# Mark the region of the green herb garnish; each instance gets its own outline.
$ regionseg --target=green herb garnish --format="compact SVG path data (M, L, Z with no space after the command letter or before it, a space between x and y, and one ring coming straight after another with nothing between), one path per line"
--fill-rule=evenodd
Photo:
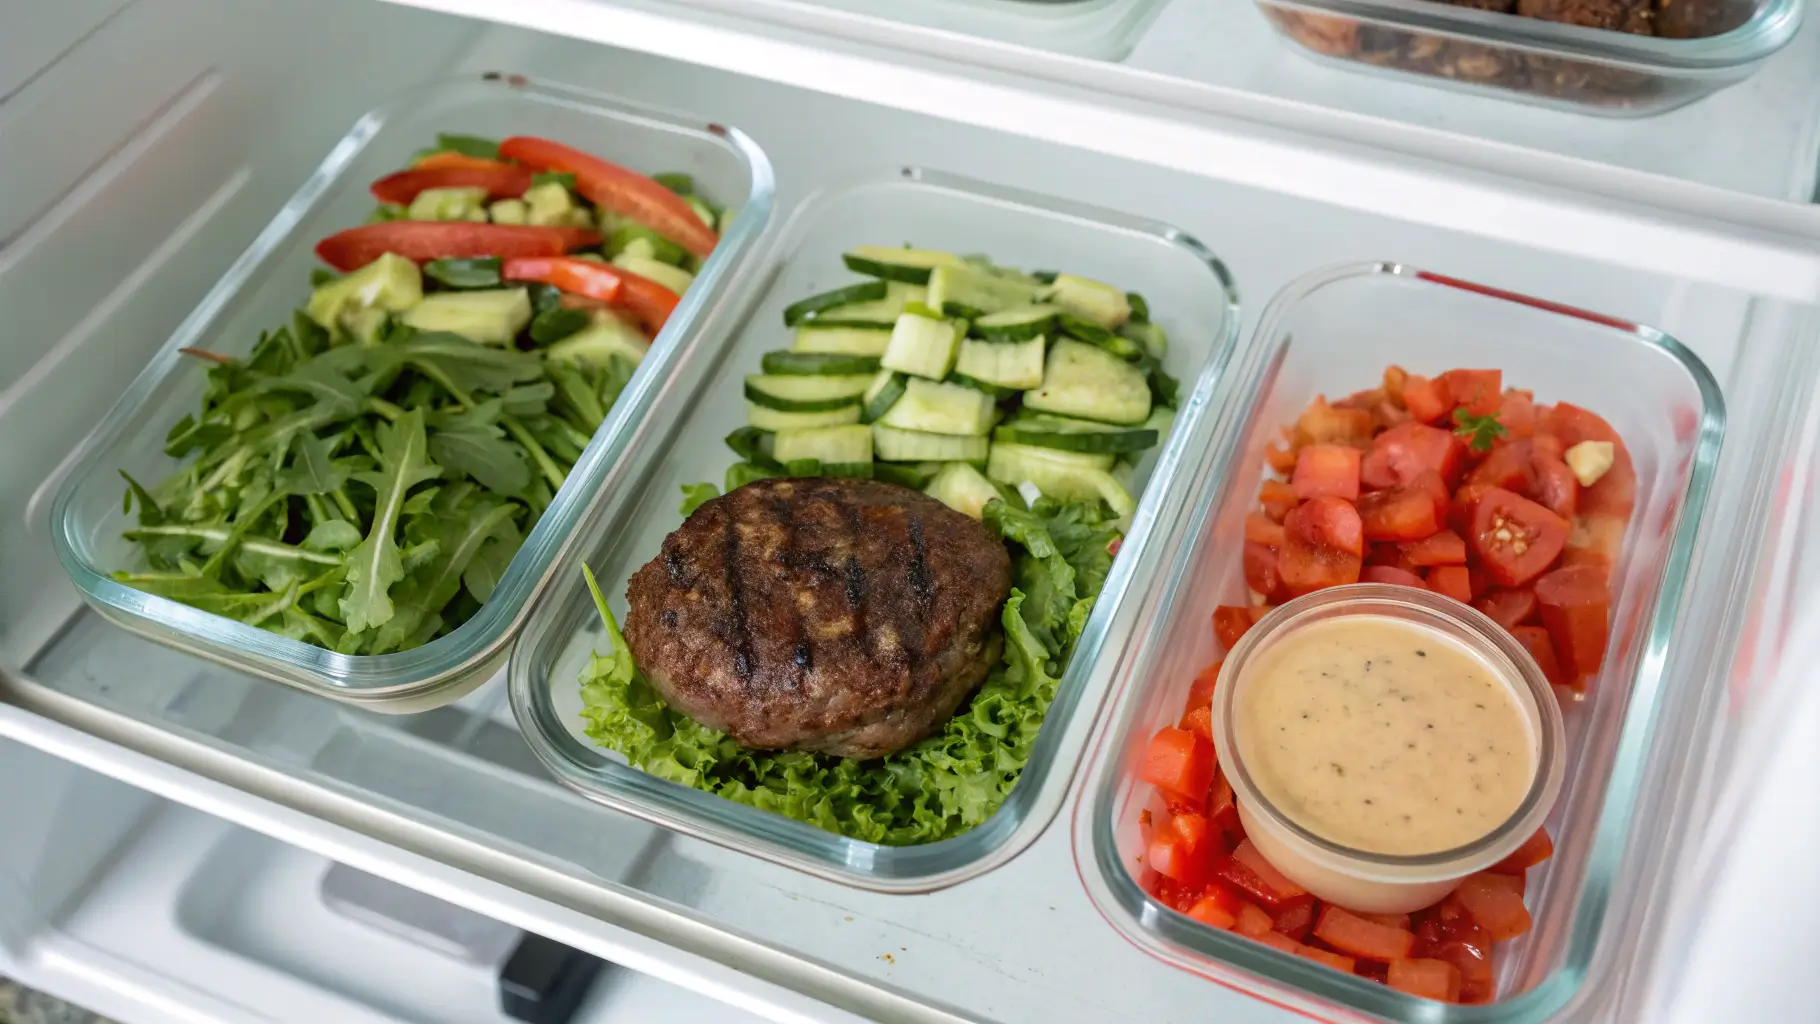
M1454 409L1453 418L1456 425L1453 433L1464 440L1471 451L1478 453L1489 452L1495 440L1507 437L1508 432L1495 413L1479 416L1469 413L1465 407Z

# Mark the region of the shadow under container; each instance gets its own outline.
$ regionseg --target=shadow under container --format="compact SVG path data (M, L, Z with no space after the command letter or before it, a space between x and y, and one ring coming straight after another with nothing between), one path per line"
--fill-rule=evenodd
M318 695L387 713L418 712L454 701L499 671L534 599L559 565L567 565L573 530L592 502L677 354L690 346L700 315L726 291L733 268L770 220L774 182L767 157L741 132L575 89L496 73L424 83L361 117L164 345L84 446L52 506L53 541L60 559L87 603L107 620L153 641ZM128 587L110 575L143 565L139 550L121 534L132 525L122 507L122 470L149 484L176 472L185 461L164 454L164 439L171 426L198 408L207 377L186 348L245 358L265 331L286 323L308 298L317 240L364 221L376 204L367 185L410 163L414 152L433 144L439 132L496 138L519 134L547 136L644 173L690 172L704 192L736 213L717 246L602 425L480 609L460 627L417 648L375 656L348 656Z
M1617 117L1641 117L1667 112L1747 79L1794 37L1802 21L1803 0L1676 0L1669 10L1653 14L1654 31L1678 33L1671 37L1593 28L1432 0L1257 0L1262 14L1279 33L1313 59L1356 70L1379 71L1465 91L1575 112Z
M1662 675L1722 437L1724 414L1719 388L1697 356L1654 329L1393 264L1369 264L1321 270L1287 286L1267 309L1243 364L1230 378L1236 391L1194 480L1196 500L1171 559L1168 582L1139 614L1141 631L1120 668L1076 814L1073 843L1082 882L1105 917L1134 943L1168 964L1326 1019L1360 1012L1398 1021L1539 1021L1562 1009L1582 985L1603 983L1591 968L1615 873L1629 848L1646 850L1670 823L1634 817L1638 793L1664 784L1644 774L1665 700ZM1164 813L1164 802L1136 774L1145 746L1158 729L1177 724L1196 673L1222 656L1209 624L1214 607L1248 601L1241 563L1245 515L1255 509L1268 444L1320 393L1336 397L1374 386L1392 362L1414 373L1436 374L1452 367L1501 368L1506 386L1534 390L1538 403L1571 402L1603 415L1624 438L1637 472L1636 504L1612 578L1611 640L1600 672L1581 697L1557 687L1565 730L1565 777L1546 826L1555 843L1555 857L1529 872L1527 898L1536 925L1527 935L1496 947L1497 1000L1486 1006L1440 1005L1201 924L1158 902L1143 889L1141 812ZM1622 955L1596 961L1605 970Z
M952 885L1010 859L1036 837L1060 808L1104 697L1109 669L1099 654L1121 649L1130 627L1126 598L1160 566L1153 538L1169 535L1188 497L1177 469L1209 443L1210 399L1235 348L1239 324L1236 296L1223 265L1193 238L1163 224L934 172L892 168L813 195L798 208L776 244L742 274L744 298L706 324L703 341L682 356L657 408L640 423L627 457L607 476L600 510L577 557L538 603L509 664L510 700L523 735L553 775L585 796L628 814L836 882L882 892L924 892ZM1170 340L1165 367L1183 383L1172 434L1139 463L1133 483L1143 489L1129 531L1071 658L1022 776L997 812L967 833L931 844L888 846L855 840L638 771L584 735L578 677L604 638L578 559L586 556L616 614L624 621L626 582L679 524L683 485L720 481L736 458L722 439L746 423L742 377L757 370L763 352L790 347L781 311L796 300L859 280L842 266L841 254L863 244L903 245L988 256L1001 265L1065 270L1142 292Z

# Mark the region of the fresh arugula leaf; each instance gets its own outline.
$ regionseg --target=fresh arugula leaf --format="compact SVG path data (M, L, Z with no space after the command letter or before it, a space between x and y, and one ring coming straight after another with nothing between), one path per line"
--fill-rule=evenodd
M602 404L594 386L578 368L565 363L550 363L545 370L552 380L565 408L581 430L592 435L606 419L606 407Z
M537 380L545 375L542 359L534 353L483 345L449 332L425 332L396 344L389 344L375 351L385 353L381 358L393 358L410 364L445 383L467 392L481 392L497 395L505 393L515 385Z
M344 486L349 476L349 471L333 461L330 442L312 433L305 432L297 435L291 446L295 454L290 468L281 473L277 485L293 495L319 495L332 492Z
M439 417L429 439L431 457L447 471L469 475L486 488L504 494L518 494L529 483L531 471L521 448L506 438L504 430L497 425L503 409L503 402L493 398L461 413Z
M479 551L468 565L462 577L463 584L474 600L482 604L489 599L503 577L522 544L523 538L513 523L509 520L500 524L482 545Z
M548 345L574 334L588 326L590 319L586 312L558 305L537 313L530 323L528 330L532 340L541 345Z
M350 633L360 633L385 623L396 613L389 589L405 575L395 533L399 513L411 487L438 476L441 470L428 461L423 410L414 408L396 423L383 423L378 427L380 471L360 474L355 478L373 488L376 496L374 516L366 538L348 556L346 591L340 602L340 611Z
M359 527L345 519L329 519L314 526L302 542L302 548L318 552L344 552L358 545L364 539Z
M433 152L450 152L472 157L494 160L500 159L499 142L483 137L462 134L438 133L436 148Z

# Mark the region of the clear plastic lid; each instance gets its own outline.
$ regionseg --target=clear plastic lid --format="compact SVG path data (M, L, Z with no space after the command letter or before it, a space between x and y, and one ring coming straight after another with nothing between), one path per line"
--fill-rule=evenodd
M693 343L698 317L725 293L730 273L770 220L774 184L768 159L739 131L568 87L532 82L515 75L489 74L422 84L361 117L159 351L84 447L52 506L53 540L59 557L85 600L108 620L155 641L320 695L384 711L417 711L456 699L499 669L530 605L570 547L572 531L599 494L601 481L621 455L679 353ZM361 223L374 206L368 183L405 165L440 133L548 136L642 172L680 171L692 174L702 190L736 211L716 248L606 419L480 609L458 628L419 647L377 656L348 656L129 587L111 576L136 565L141 553L121 535L131 526L122 504L122 471L146 482L162 479L183 463L164 452L167 430L196 408L208 379L184 348L236 357L248 354L266 331L286 322L308 297L314 243L335 231Z

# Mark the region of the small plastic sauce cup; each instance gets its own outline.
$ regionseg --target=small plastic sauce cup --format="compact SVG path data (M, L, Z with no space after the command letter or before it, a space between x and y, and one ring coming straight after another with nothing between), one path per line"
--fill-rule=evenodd
M1560 711L1549 684L1532 657L1508 632L1477 610L1441 595L1391 584L1356 584L1322 590L1283 604L1251 628L1229 654L1220 672L1212 707L1214 733L1220 766L1232 786L1245 832L1259 852L1288 878L1321 899L1349 909L1378 913L1405 913L1433 905L1454 889L1462 878L1501 862L1541 827L1560 790L1564 773L1564 733ZM1534 772L1522 801L1504 823L1461 847L1416 855L1395 855L1352 849L1306 828L1264 798L1243 763L1235 729L1242 729L1237 703L1257 674L1262 655L1314 624L1361 614L1394 619L1465 647L1508 686L1533 739Z

